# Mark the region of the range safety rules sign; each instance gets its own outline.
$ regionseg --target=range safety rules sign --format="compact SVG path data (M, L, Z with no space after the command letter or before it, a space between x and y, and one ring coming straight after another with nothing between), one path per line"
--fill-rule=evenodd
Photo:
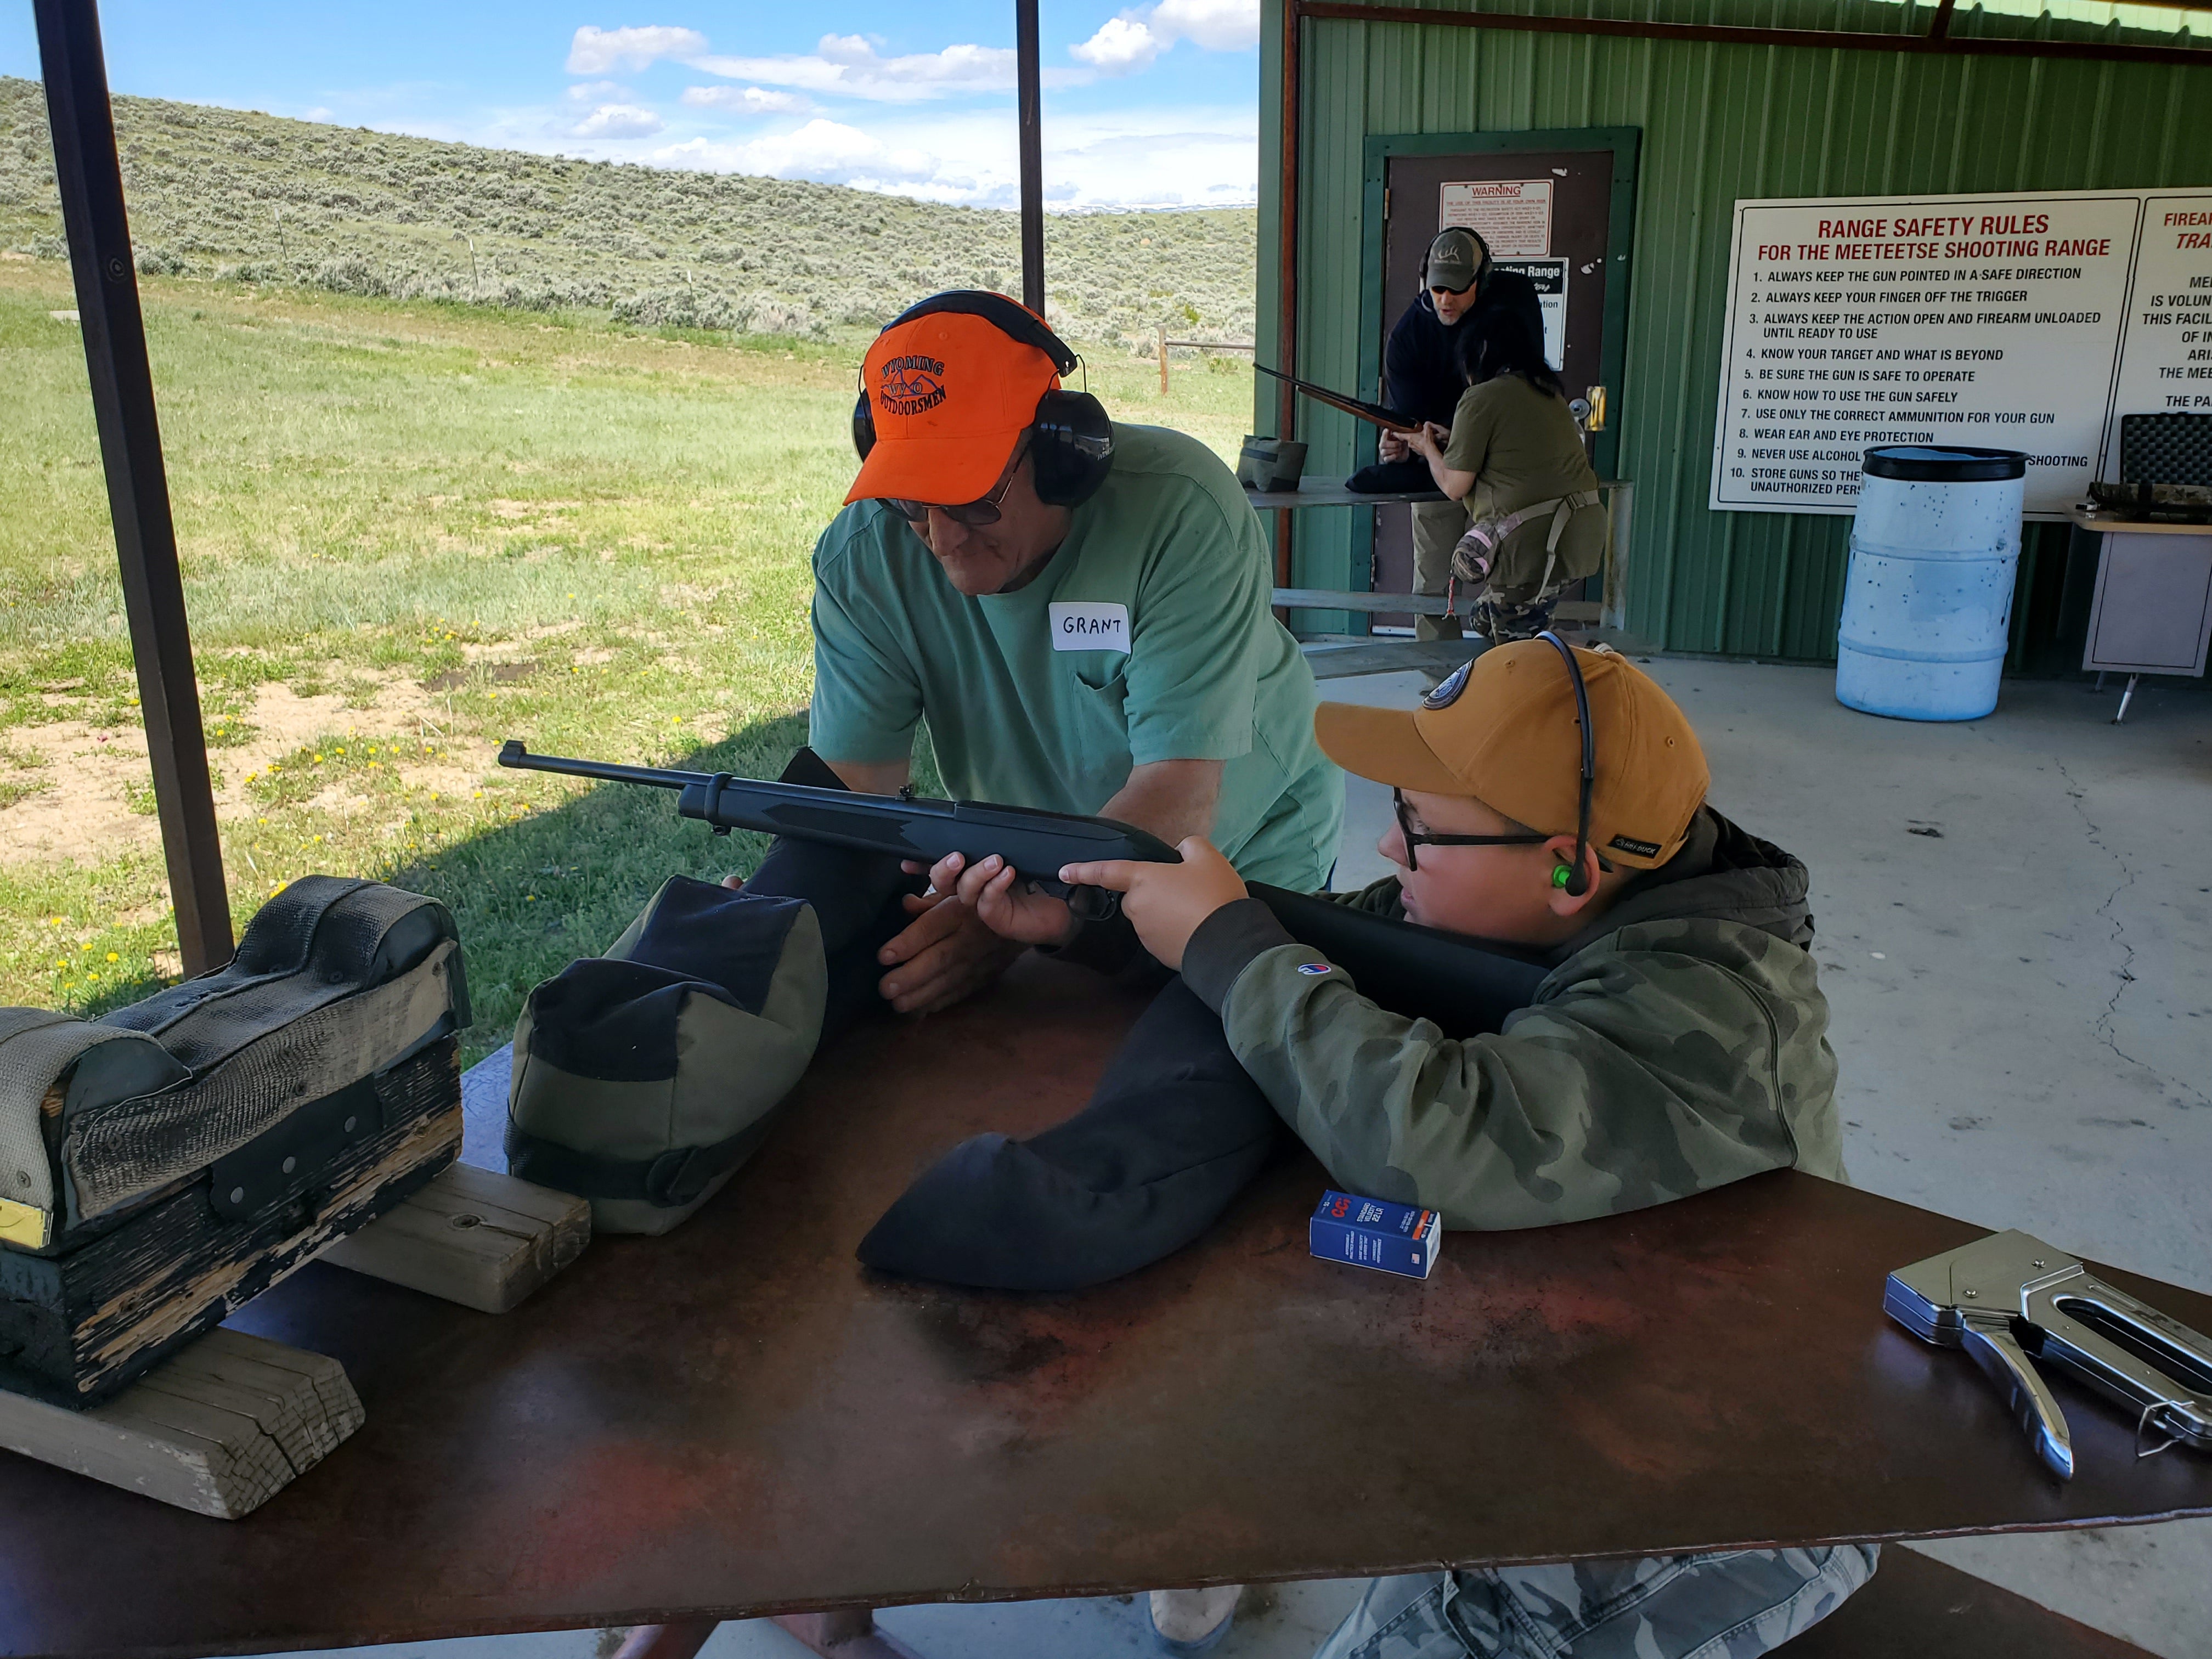
M1863 449L1879 443L2014 448L2028 455L2025 505L2030 518L2059 518L2094 479L2114 474L2120 416L2174 410L2212 411L2212 191L2132 191L1736 203L1711 493L1712 508L1847 514L1854 509Z

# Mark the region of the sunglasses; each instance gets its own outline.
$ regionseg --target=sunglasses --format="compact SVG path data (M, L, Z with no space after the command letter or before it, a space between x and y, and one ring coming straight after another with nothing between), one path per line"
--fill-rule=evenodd
M1394 811L1407 848L1407 860L1408 870L1418 870L1417 846L1530 845L1541 843L1553 838L1537 832L1505 835L1443 834L1415 830L1413 816L1400 792L1393 790Z
M1017 447L1002 480L988 495L963 504L945 505L899 498L886 498L886 504L917 527L924 524L933 509L942 514L955 523L969 528L981 528L999 522L1002 516L1002 503L1018 472L1020 460L1029 447L1026 436Z

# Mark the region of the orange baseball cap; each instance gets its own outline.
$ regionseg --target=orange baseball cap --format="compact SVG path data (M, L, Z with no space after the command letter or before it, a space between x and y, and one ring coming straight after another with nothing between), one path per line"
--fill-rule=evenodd
M845 500L893 497L954 506L982 498L1000 481L1020 433L1032 424L1040 398L1060 382L1051 359L1038 347L1014 339L981 315L951 311L928 313L887 330L871 345L862 365L863 390L869 401L877 438Z
M1576 703L1565 665L1548 641L1532 639L1494 647L1449 676L1413 711L1323 702L1316 712L1316 733L1325 753L1349 772L1398 788L1474 799L1546 835L1574 835L1579 813L1581 742ZM1590 842L1607 862L1649 870L1664 864L1679 850L1710 786L1709 763L1685 714L1663 690L1625 657L1609 650L1577 649L1595 733Z

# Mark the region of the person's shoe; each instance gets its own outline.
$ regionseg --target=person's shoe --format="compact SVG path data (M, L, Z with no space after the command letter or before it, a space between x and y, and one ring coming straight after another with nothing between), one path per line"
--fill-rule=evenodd
M1176 1655L1202 1655L1217 1646L1230 1632L1243 1586L1226 1586L1201 1589L1155 1590L1148 1593L1144 1604L1147 1625L1162 1650Z

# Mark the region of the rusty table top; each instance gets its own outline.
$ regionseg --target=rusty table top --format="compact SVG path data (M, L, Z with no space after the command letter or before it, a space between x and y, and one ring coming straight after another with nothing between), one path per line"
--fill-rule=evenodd
M1452 1234L1431 1280L1410 1282L1311 1259L1304 1228L1325 1176L1303 1153L1271 1170L1198 1245L1125 1281L1075 1296L977 1294L870 1277L853 1260L856 1241L921 1166L974 1131L1032 1132L1077 1109L1138 1003L1075 969L1026 963L994 996L944 1016L868 1030L818 1063L787 1120L730 1189L664 1239L605 1238L517 1312L486 1316L328 1267L308 1267L234 1322L343 1360L367 1406L368 1424L333 1455L242 1522L215 1522L0 1454L0 1649L11 1655L143 1655L264 1650L939 1599L1009 1599L1203 1583L1346 1576L1436 1565L2075 1525L2212 1511L2212 1459L2179 1450L2137 1464L2128 1421L2062 1382L2081 1470L2069 1485L2046 1477L1990 1386L1963 1355L1926 1348L1882 1317L1886 1271L1974 1237L1969 1224L1790 1172L1621 1218L1513 1234ZM2116 1273L2112 1278L2200 1328L2212 1328L2212 1299Z

